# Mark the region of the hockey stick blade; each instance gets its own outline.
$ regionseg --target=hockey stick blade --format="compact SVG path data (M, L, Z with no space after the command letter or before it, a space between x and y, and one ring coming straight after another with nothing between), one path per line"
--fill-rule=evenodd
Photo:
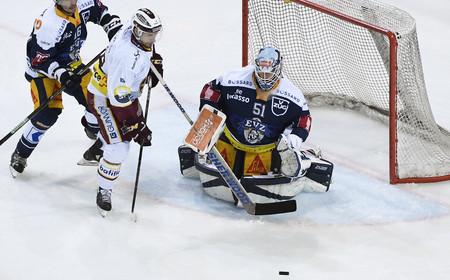
M297 209L296 201L294 200L287 200L287 201L268 203L256 203L255 207L255 211L254 215L268 215L284 213L295 212Z

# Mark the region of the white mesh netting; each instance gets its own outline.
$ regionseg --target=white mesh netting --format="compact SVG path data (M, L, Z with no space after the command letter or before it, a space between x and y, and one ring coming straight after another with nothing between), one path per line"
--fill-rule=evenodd
M248 0L248 63L252 64L259 49L264 46L270 45L280 49L284 58L283 73L291 79L304 93L310 105L336 105L357 110L387 122L389 117L389 40L387 36L310 8L295 2L287 3L283 0ZM432 114L426 92L414 19L407 13L389 5L372 0L309 0L311 2L368 23L391 31L397 35L398 46L397 53L397 112L398 118L396 130L398 141L395 154L398 164L396 173L398 178L417 178L446 176L450 174L450 133L437 125Z

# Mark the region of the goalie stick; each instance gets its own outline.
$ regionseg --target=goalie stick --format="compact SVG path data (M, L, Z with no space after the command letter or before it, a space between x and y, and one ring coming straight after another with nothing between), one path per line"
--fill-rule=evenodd
M292 212L296 211L296 200L289 200L280 202L266 203L257 203L253 202L242 185L223 158L215 146L212 146L211 150L207 154L214 164L223 178L230 188L231 190L241 203L244 209L251 215L268 215ZM163 78L152 63L150 63L151 70L156 76L177 106L183 114L188 122L192 126L194 123L167 85Z
M5 142L13 135L30 120L35 116L44 108L55 98L67 87L65 86L61 86L58 90L53 93L50 97L31 113L21 122L5 136L0 140L0 146ZM83 74L102 56L106 49L103 49L100 53L96 55L93 59L86 64L84 68L80 69L82 70L77 73L77 75L81 75Z

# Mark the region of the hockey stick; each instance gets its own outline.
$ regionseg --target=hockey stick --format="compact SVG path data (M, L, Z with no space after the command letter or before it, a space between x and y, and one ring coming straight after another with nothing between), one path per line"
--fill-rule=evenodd
M138 186L140 173L142 159L143 149L144 145L140 144L140 148L139 152L137 169L136 174L134 190L131 210L132 216L133 221L137 222L137 217L134 212ZM148 87L147 96L145 107L145 111L144 116L145 124L147 120L149 105L151 89L151 78L149 78L147 83Z
M44 108L63 91L66 87L67 86L61 86L58 90L53 93L50 97L31 113L21 122L5 136L0 140L0 146L5 142L13 135L30 120L35 116ZM103 49L99 54L95 56L92 60L87 63L83 69L76 74L81 75L83 74L102 56L106 49Z
M225 161L215 146L214 145L208 154L209 157L218 170L219 172L234 194L239 200L246 211L252 215L267 215L284 213L296 211L296 200L291 200L269 203L256 203L252 201L245 189ZM185 111L172 92L169 88L160 74L151 62L150 65L151 69L185 117L191 126L195 123L192 120Z

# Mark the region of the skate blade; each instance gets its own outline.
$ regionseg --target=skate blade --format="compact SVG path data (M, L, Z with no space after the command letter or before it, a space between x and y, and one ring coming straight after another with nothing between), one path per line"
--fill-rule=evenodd
M104 218L108 215L107 214L108 211L101 209L98 205L97 208L101 216Z
M11 166L9 166L10 171L13 178L15 179L19 173Z
M84 158L80 159L77 163L77 165L82 166L98 166L99 164L99 162L94 160L90 161L86 160Z

